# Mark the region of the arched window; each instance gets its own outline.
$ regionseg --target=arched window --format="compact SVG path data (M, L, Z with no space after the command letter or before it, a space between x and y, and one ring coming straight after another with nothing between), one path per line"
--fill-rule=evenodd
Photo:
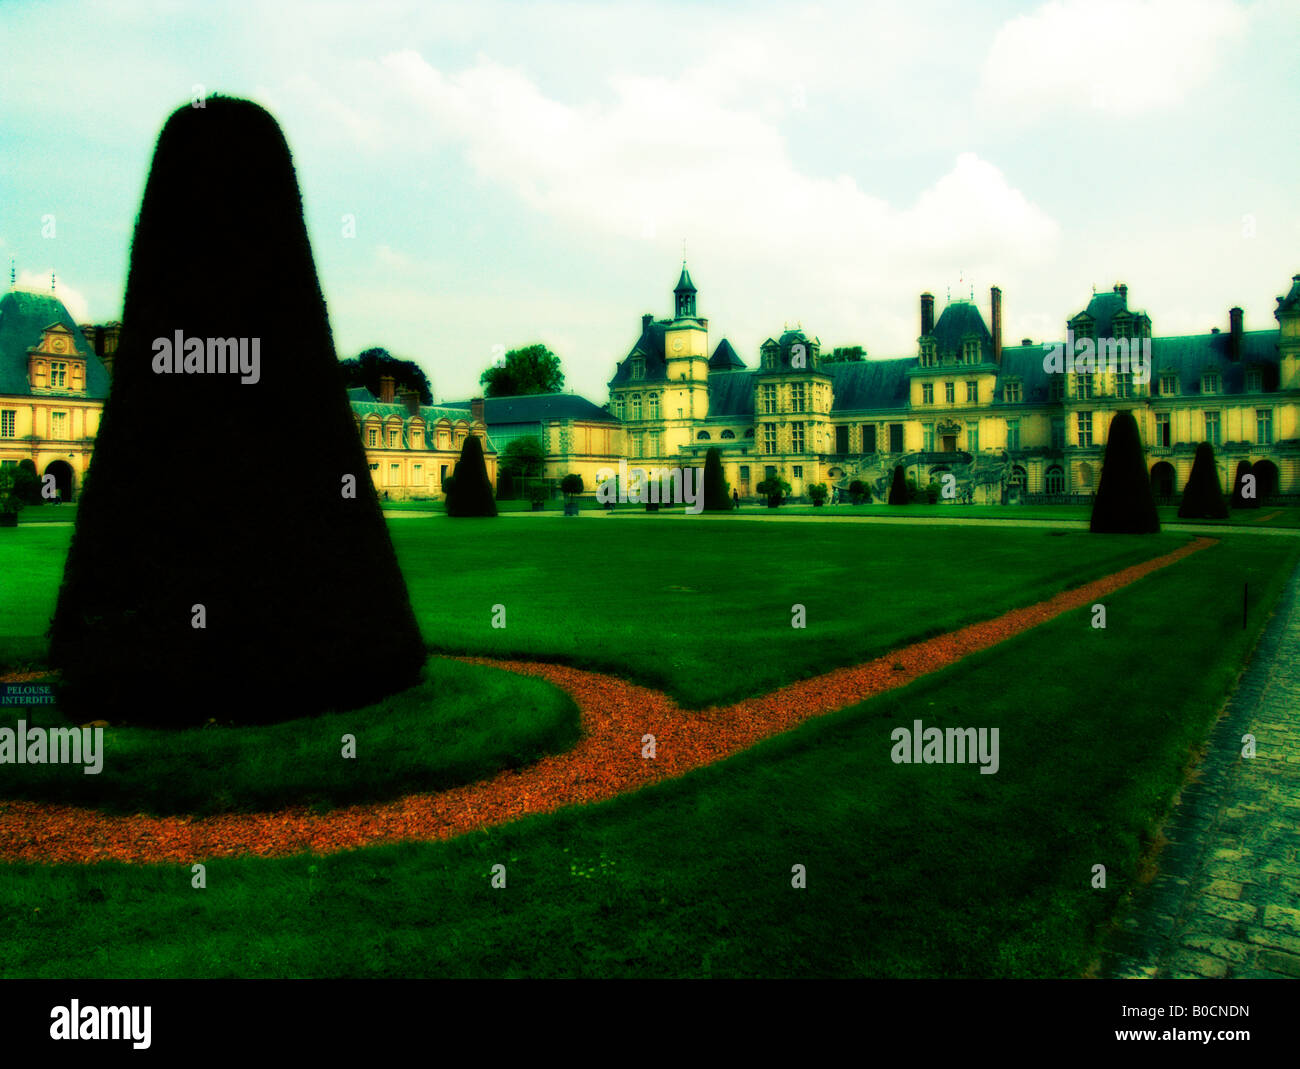
M697 433L697 440L710 440L711 436L710 432L706 430L702 430Z
M1009 482L1011 487L1017 488L1024 490L1027 486L1027 471L1022 467L1017 465L1012 467Z
M1063 494L1065 491L1064 472L1060 466L1054 465L1047 470L1045 485L1047 494Z
M720 439L727 440L735 439L735 434L733 430L725 429L720 433Z
M653 393L648 396L648 419L658 419L660 414L659 407L659 394Z

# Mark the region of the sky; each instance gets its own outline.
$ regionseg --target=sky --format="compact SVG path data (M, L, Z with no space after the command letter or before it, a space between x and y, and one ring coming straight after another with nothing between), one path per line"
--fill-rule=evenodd
M277 117L293 153L310 236L340 358L376 345L422 365L442 401L477 395L479 375L507 350L540 341L560 355L568 387L603 404L615 366L637 340L642 312L669 317L684 249L713 348L725 336L750 367L763 340L796 323L827 348L862 344L872 358L915 353L921 292L976 300L988 321L990 286L1003 289L1005 339L1056 340L1093 292L1127 282L1130 306L1148 311L1158 336L1227 328L1228 307L1243 306L1246 330L1276 328L1275 301L1300 269L1300 145L1294 114L1300 80L1300 5L1296 0L1052 0L1046 3L912 3L332 2L0 2L0 256L23 288L57 292L78 322L120 320L131 238L155 141L169 113L205 93L249 97Z

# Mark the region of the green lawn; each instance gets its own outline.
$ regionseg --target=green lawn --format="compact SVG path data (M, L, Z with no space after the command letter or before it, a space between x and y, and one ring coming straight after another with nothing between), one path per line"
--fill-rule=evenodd
M1067 521L1077 524L1088 524L1091 516L1091 505L1035 505L1015 506L942 504L893 507L880 503L866 505L838 505L815 508L811 505L797 504L781 506L777 513L796 515L816 515L822 518L862 516L908 517L944 521L979 519L1053 521ZM1228 526L1300 528L1300 508L1289 506L1264 506L1258 509L1230 511L1228 520L1188 520L1177 517L1178 506L1157 506L1162 524L1188 524ZM766 513L768 509L755 505L742 506L742 514Z
M805 725L721 764L607 803L545 816L441 844L407 844L318 857L210 861L205 890L192 890L188 866L0 866L0 974L7 976L1074 976L1084 971L1096 953L1098 934L1135 878L1139 854L1166 809L1191 751L1200 743L1278 591L1297 560L1292 539L1230 538L1107 598L1108 628L1095 631L1084 608L896 692ZM916 718L928 726L999 727L1000 771L990 777L971 765L894 765L890 730ZM1239 590L1249 580L1257 608L1243 631ZM497 863L507 867L507 888L491 889L489 871ZM1089 887L1094 864L1108 868L1106 890ZM791 867L806 865L807 889L791 888ZM892 537L913 545L913 530Z
M274 724L232 728L213 726L178 731L124 727L104 729L102 771L88 776L81 765L4 765L0 797L41 799L95 807L109 812L189 813L198 816L222 812L269 810L295 804L325 807L380 800L472 782L504 768L524 766L545 754L566 749L579 738L579 713L571 698L548 682L434 657L424 667L420 684L364 709ZM0 727L13 727L20 718L32 726L63 726L66 722L54 708L0 708ZM343 758L343 735L355 737L356 758Z

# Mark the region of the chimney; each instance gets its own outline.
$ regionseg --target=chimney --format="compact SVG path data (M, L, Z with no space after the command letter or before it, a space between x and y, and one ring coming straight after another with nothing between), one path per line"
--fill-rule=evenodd
M419 415L420 401L419 393L415 390L410 388L404 388L399 397L400 402L404 404L409 415L414 416Z
M653 321L653 313L644 313L642 316L642 325L643 333Z
M389 404L394 402L395 384L395 378L390 375L384 375L380 377L380 389L379 402Z
M1114 285L1114 293L1118 294L1121 298L1125 308L1127 308L1127 294L1128 288L1126 283L1119 282Z
M470 409L473 422L485 424L484 407L484 397L477 397L470 400Z
M97 328L91 324L82 324L78 327L82 332L88 345L92 352L98 353L99 349L96 342L96 334Z
M1028 338L1023 338L1021 344L1023 346L1032 346L1032 339Z
M995 286L991 288L991 320L993 348L993 360L995 364L1000 365L1002 350L1002 294L999 287Z
M927 336L933 334L934 324L934 296L928 292L921 294L921 336Z
M1230 324L1230 343L1229 348L1230 358L1235 361L1241 358L1243 334L1243 310L1239 307L1234 307L1229 310Z

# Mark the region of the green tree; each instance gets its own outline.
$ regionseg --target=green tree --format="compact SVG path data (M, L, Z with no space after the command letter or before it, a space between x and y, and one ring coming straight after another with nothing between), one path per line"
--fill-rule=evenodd
M1094 533L1158 533L1161 527L1153 496L1137 423L1130 410L1121 410L1115 414L1108 430L1106 448L1100 480L1091 515L1090 530Z
M367 705L417 682L426 656L346 395L303 216L301 194L284 137L272 116L251 101L212 96L202 110L183 105L170 116L158 139L133 235L120 345L51 627L50 662L61 671L60 708L77 722L98 718L173 727L220 721L276 721ZM238 373L155 373L155 338L171 339L182 326L186 337L258 339L255 383ZM185 475L167 485L165 506L142 525L141 510L159 499L157 444L143 431L163 412L181 412L201 433L183 436L168 446L168 462ZM293 479L274 480L274 500L250 488L269 488L264 441L270 426L286 441L312 444L298 460Z
M828 488L826 484L822 483L815 483L808 486L808 495L815 508L824 505L828 494Z
M565 474L561 482L561 491L569 498L579 495L583 492L584 488L583 480L581 474L577 473Z
M23 458L19 462L15 471L13 493L26 505L40 505L43 501L41 494L41 481L34 462L31 458Z
M865 347L861 345L836 347L832 351L831 362L864 362L867 358L867 353Z
M543 344L536 343L527 347L508 351L502 362L486 369L479 378L487 397L496 397L556 393L563 389L565 379L561 369L559 358Z
M849 488L850 502L855 505L862 503L865 497L867 503L870 503L870 488L866 483L859 479L855 479L850 482Z
M1226 519L1228 515L1228 507L1224 500L1220 484L1212 445L1206 441L1197 445L1191 472L1180 503L1178 514L1180 518Z
M703 486L703 511L729 511L734 507L729 488L724 476L720 452L717 447L710 447L706 453L702 482Z
M756 490L759 494L764 495L768 498L768 506L774 508L779 506L791 490L790 483L778 477L768 477L757 484Z
M381 394L381 377L391 375L395 381L395 388L399 390L403 388L417 391L422 405L431 405L433 401L430 382L422 368L415 362L394 357L385 349L376 347L365 350L356 357L340 362L346 388L364 387L377 397Z
M493 492L487 473L481 440L472 434L466 437L462 447L462 452L453 472L452 483L446 494L446 512L448 516L461 517L473 516L480 517L497 515Z
M526 436L511 440L505 447L499 459L499 471L512 476L535 477L541 474L545 460L546 454L540 440L535 436Z

